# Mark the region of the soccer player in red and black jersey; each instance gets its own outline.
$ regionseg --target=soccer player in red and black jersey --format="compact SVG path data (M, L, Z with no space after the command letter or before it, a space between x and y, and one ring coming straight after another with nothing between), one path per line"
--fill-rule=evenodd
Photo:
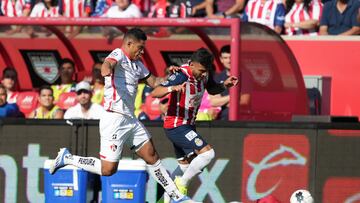
M182 172L183 176L175 178L175 182L181 192L186 193L188 184L191 179L202 171L211 161L215 155L213 148L196 132L195 123L196 117L205 89L211 94L219 94L227 88L237 85L238 81L237 77L233 76L229 76L223 83L216 83L211 75L213 64L213 55L209 53L206 49L200 48L192 55L189 63L181 66L179 71L169 76L167 80L153 90L152 97L163 97L169 94L169 107L164 122L164 126L167 137L170 139L174 146L179 165L176 171Z

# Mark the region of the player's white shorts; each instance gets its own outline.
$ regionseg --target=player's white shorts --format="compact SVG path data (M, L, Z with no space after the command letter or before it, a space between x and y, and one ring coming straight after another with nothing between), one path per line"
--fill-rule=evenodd
M151 138L151 136L140 121L137 119L129 116L111 112L105 112L100 120L99 128L100 132L100 158L107 161L114 162L118 162L121 157L121 153L125 144L131 148L136 148L140 146Z

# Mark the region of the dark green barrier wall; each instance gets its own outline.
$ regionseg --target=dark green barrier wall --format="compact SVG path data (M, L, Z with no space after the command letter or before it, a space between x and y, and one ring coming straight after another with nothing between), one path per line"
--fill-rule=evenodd
M235 201L251 202L255 199L271 193L283 202L287 202L292 192L298 188L306 188L312 192L318 202L343 202L347 199L355 198L360 189L360 128L360 124L347 124L339 125L331 124L267 123L199 123L197 130L216 150L216 159L199 177L195 178L191 185L191 195L197 200L217 203ZM97 122L89 122L75 121L70 125L64 121L4 120L0 129L0 202L44 202L42 166L44 160L48 158L54 158L59 147L68 147L74 153L98 157L99 137ZM171 144L165 136L160 123L146 123L147 128L153 136L156 147L163 160L163 164L171 171L176 165ZM152 203L156 198L156 184L151 178L148 183L147 200ZM124 157L135 157L130 150L124 150ZM339 190L339 186L346 189Z

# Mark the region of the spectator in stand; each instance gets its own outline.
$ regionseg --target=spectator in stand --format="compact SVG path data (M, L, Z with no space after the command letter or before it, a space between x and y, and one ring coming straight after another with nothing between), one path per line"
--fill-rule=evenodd
M138 18L142 17L142 14L139 8L134 4L132 4L130 0L115 0L116 4L112 6L106 11L102 17L115 18Z
M46 18L51 17L59 17L59 9L57 0L43 0L41 1L35 5L30 15L30 17L42 17Z
M285 25L284 23L285 30L286 35L318 35L318 31L319 22L322 10L322 3L317 0L286 0L287 13L285 17Z
M30 118L41 119L62 119L64 115L64 113L58 106L54 105L54 101L53 90L50 86L47 85L43 86L39 89L39 100L38 98L39 103L39 107L34 110L28 117Z
M91 5L87 5L91 2L84 0L59 0L59 14L65 17L71 18L88 17L90 13L88 9L87 8ZM68 38L72 38L79 34L81 31L82 27L80 26L67 26L64 31L68 33L69 33Z
M142 14L140 10L135 4L131 3L131 0L115 0L115 4L114 4L100 17L115 18L138 18L142 17ZM114 38L121 35L122 34L117 28L113 27L104 27L103 30L104 34L103 35L108 39L108 43L111 44Z
M7 96L6 89L3 85L0 84L0 118L11 117L23 117L16 103L11 103L11 104L6 101Z
M267 0L249 0L245 9L245 11L243 17L243 21L254 22L265 25L270 28L274 30L276 33L281 34L283 30L283 28L285 21L285 8L283 4L279 1Z
M359 0L333 0L329 2L325 3L320 23L319 35L355 35L360 34L360 22L357 21L357 17L359 10L360 4Z
M92 17L99 17L103 16L112 5L113 4L113 0L97 0L95 6L95 7L92 13L91 14Z
M239 17L240 13L243 9L245 5L245 0L206 0L206 13L208 18L224 18Z
M76 89L78 104L74 105L76 106L71 107L65 112L64 119L100 119L103 114L105 110L104 109L101 105L95 103L91 103L92 91L91 87L89 83L85 81L81 81L76 85Z
M59 98L60 95L65 92L72 92L75 90L75 86L76 84L74 80L75 69L75 65L73 61L72 60L68 58L65 58L61 60L59 68L61 83L57 85L52 85L51 88L53 89L54 101L57 102Z
M3 71L3 73L1 83L6 89L7 93L7 102L10 103L16 103L18 94L19 94L19 88L18 77L16 69L15 69L11 67L6 67Z
M102 63L98 62L94 64L92 70L92 89L93 95L91 101L94 103L102 105L103 104L104 94L104 83L105 85L104 77L102 77L101 72L101 67Z
M221 107L221 111L219 113L217 117L217 119L222 120L228 120L229 110L229 104L230 100L229 91L225 90L223 93L215 95L210 95L210 101L212 106L215 107ZM218 83L222 83L230 76L231 60L231 55L230 51L231 49L230 45L225 45L221 48L220 53L220 60L223 66L224 66L224 70L215 77L215 81ZM248 89L249 84L245 85L247 86L242 87L243 92L240 96L240 106L244 108L248 108L250 104L250 92L249 87ZM244 83L251 83L251 81L248 81L250 78L249 74L246 75L246 78L244 73L247 73L246 69L242 70L241 79L241 85L246 84Z
M1 12L3 16L10 17L28 17L35 2L35 0L1 0L0 2ZM20 32L22 30L23 26L13 26L13 28L7 31L7 34L12 35L12 34Z

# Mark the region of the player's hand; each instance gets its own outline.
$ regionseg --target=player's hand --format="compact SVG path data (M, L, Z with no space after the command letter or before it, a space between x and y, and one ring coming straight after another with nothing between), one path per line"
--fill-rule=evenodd
M229 88L234 86L238 84L238 78L234 76L231 76L227 78L224 82L225 83L223 83L226 88Z
M168 71L171 73L174 73L180 71L180 67L176 66L172 66L174 65L168 67Z

